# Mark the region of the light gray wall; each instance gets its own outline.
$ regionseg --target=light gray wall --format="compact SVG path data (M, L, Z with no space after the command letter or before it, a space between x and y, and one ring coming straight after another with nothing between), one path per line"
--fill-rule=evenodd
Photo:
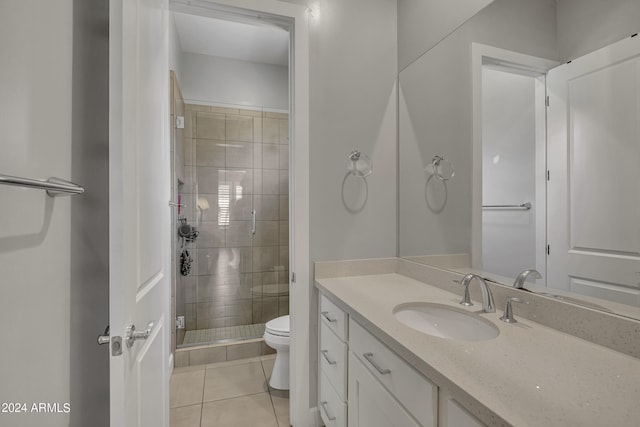
M170 13L169 20L169 68L174 71L179 83L181 81L182 69L182 52L180 46L179 36L176 27L173 13Z
M640 31L640 0L557 0L558 39L559 55L560 59L564 61L571 60L622 39Z
M402 24L398 26L398 60L399 70L403 69L420 56L434 46L493 0L456 0L454 5L450 0L398 0L398 21Z
M312 261L357 258L395 256L396 250L396 94L397 53L396 32L396 0L324 0L317 3L320 12L318 18L311 18L310 36L310 248ZM369 156L374 164L373 173L365 180L352 177L343 182L347 171L347 157L354 148ZM343 202L343 187L345 196L346 206Z
M471 228L472 168L472 128L471 43L475 42L551 59L556 59L556 12L554 0L495 0L451 35L426 53L400 73L399 136L399 194L400 206L399 235L401 256L470 252ZM425 185L427 178L424 169L434 155L440 155L452 161L456 171L455 177L447 183L446 200L443 184L432 180L426 190ZM427 200L432 201L432 208L427 204Z
M251 107L261 107L282 110L288 110L288 67L260 63L182 52L179 81L185 102L190 103L203 103L228 104Z
M396 115L397 101L396 88L397 66L397 5L395 0L284 0L292 3L312 6L318 13L310 18L310 211L310 261L395 256L397 243L397 176ZM313 292L310 310L310 342L309 355L311 368L309 407L317 407L317 327L317 292ZM347 170L347 156L355 147L373 159L374 171L367 179L368 194L363 180L350 178L344 184L346 207L343 201L343 184Z
M34 402L70 402L70 272L71 200L67 198L50 199L44 191L0 186L0 321L3 325L0 358L0 402L26 402L28 410ZM71 177L71 95L73 0L51 2L43 0L0 3L0 118L0 173L32 178ZM43 415L39 414L4 414L0 415L0 424L15 426L69 426L70 414Z
M86 188L81 196L49 198L44 191L0 185L0 320L4 326L2 336L3 349L0 353L0 402L25 402L30 410L33 403L70 404L72 413L0 415L0 424L15 426L109 426L109 408L108 347L98 347L95 340L108 323L108 163L108 0L64 0L58 1L31 0L0 3L0 139L0 173L35 178L60 177L77 181Z

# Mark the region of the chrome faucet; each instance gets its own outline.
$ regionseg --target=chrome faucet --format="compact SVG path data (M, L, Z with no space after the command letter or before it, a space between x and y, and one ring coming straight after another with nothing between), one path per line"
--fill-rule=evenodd
M521 272L515 280L513 287L518 289L522 289L526 280L526 279L529 275L533 275L536 279L542 279L541 275L537 270L533 269L529 269Z
M461 284L464 288L463 298L459 303L466 306L472 306L473 304L470 299L469 290L469 285L473 279L478 279L479 283L480 283L483 301L483 310L488 313L496 312L493 296L485 280L481 277L473 273L469 273L462 278Z

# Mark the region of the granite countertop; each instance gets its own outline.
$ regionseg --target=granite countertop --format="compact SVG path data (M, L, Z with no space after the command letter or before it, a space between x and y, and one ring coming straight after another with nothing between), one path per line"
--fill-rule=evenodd
M640 426L640 359L635 358L518 317L518 304L513 307L518 323L508 324L498 320L502 313L483 313L481 301L474 301L474 307L464 307L458 304L460 296L396 273L316 279L316 287L351 316L438 386L445 388L471 413L488 425L541 426ZM419 301L443 304L476 313L500 328L499 337L485 341L459 341L440 338L419 332L399 322L393 315L393 308L398 304Z

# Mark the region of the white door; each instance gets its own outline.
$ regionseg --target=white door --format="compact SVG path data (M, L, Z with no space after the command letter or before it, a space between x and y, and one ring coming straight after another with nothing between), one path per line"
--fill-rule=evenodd
M548 164L549 172L548 195L548 286L640 306L640 37L632 37L621 41L551 70L547 78L549 100L548 115Z
M169 82L168 59L168 6L166 0L112 0L110 4L110 144L109 152L110 184L110 326L111 332L110 383L111 427L141 426L148 427L168 426L169 338L170 289L169 284L169 190L168 95ZM127 327L134 325L140 339L127 342ZM121 337L121 354L114 353L116 337Z

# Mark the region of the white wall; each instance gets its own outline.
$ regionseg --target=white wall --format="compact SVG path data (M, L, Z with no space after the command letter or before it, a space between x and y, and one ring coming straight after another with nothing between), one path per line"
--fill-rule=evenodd
M397 226L396 78L397 74L397 5L395 0L285 0L292 3L312 6L313 13L310 17L310 221L310 261L396 256ZM347 156L356 147L372 159L375 171L367 178L368 194L365 198L364 181L349 179L345 186L347 203L359 204L360 211L352 214L343 203L342 196L343 183L347 170ZM317 292L312 291L313 299L309 312L310 360L312 377L310 383L310 408L317 407L317 320ZM313 276L309 282L313 287Z
M506 277L515 277L523 270L536 266L536 223L535 148L535 78L483 67L482 146L483 161L482 166L483 205L532 203L534 208L529 210L485 209L483 213L482 244L483 242L482 261L483 270Z
M396 23L396 0L324 0L317 3L320 14L311 20L310 65L310 129L311 261L324 260L394 256L396 252L396 87L397 62ZM373 172L367 179L368 195L363 180L351 178L344 184L347 206L360 212L353 213L343 204L342 191L347 168L347 157L354 147L370 157L374 166Z
M564 61L571 60L622 39L640 31L640 0L557 0L558 39L559 55L560 59Z
M182 74L182 52L180 47L180 43L179 36L177 30L173 13L169 13L169 18L169 68L174 71L176 76L180 83L180 78Z
M51 199L42 191L0 185L0 320L2 325L0 361L0 402L32 402L64 403L70 401L70 274L71 198ZM0 2L0 135L0 173L32 178L71 177L71 159L72 10L73 0ZM70 414L4 414L0 416L0 425L23 426L69 426Z
M182 52L179 81L186 103L201 103L228 104L251 107L261 107L280 110L288 110L288 67L260 63Z
M398 21L402 23L398 28L398 60L399 70L403 69L416 59L434 46L449 34L493 0L457 0L453 6L451 0L398 0Z
M461 27L406 68L400 74L399 139L400 172L399 177L400 222L399 222L400 256L454 253L469 253L471 248L472 158L472 132L471 41L554 60L557 55L556 44L555 0L495 0ZM435 155L441 155L453 162L456 172L455 178L447 183L446 204L442 185L429 189L437 195L440 211L429 208L425 196L425 184L427 177L423 169ZM400 20L398 26L405 24Z

